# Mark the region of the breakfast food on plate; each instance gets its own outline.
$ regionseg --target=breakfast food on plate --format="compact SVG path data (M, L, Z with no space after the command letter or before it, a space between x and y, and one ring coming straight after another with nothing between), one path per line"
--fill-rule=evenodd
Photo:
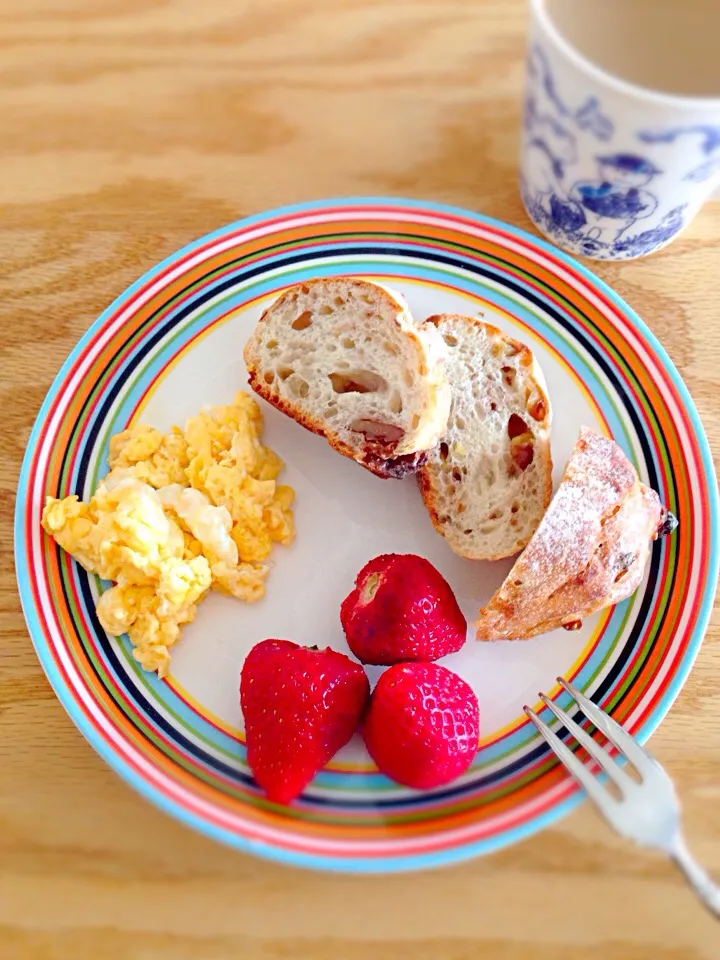
M583 428L556 494L535 534L488 605L480 611L476 627L478 640L523 639L561 627L577 629L586 616L631 596L642 580L653 540L674 530L675 518L662 507L657 493L641 483L631 463L616 443Z
M294 537L291 488L275 484L284 464L274 452L261 443L262 417L256 400L241 391L232 405L210 408L167 434L145 425L133 426L110 441L109 472L87 503L74 496L47 499L41 520L46 531L88 571L116 584L101 595L96 611L103 629L114 635L127 633L134 647L132 656L147 670L157 670L161 677L167 673L172 645L179 639L181 625L194 620L197 605L211 587L250 603L263 597L269 568L266 562L274 543L289 545Z
M81 502L75 495L61 500L48 498L42 520L45 530L88 571L116 584L101 595L97 605L97 616L103 628L115 636L127 632L135 645L134 656L147 669L156 669L163 675L169 656L167 650L177 640L182 625L193 620L197 604L211 586L212 574L206 556L188 554L181 528L164 510L157 491L144 482L131 477L116 480L109 478L101 484L88 502Z
M369 683L363 668L345 655L331 649L306 648L286 640L266 639L252 648L243 665L240 683L240 700L244 717L248 764L256 780L272 801L287 804L297 797L314 777L351 738L358 726L369 696Z
M363 725L363 735L368 751L380 770L398 783L417 789L431 789L448 783L468 770L477 752L479 735L479 705L472 688L456 674L435 663L406 663L392 666L381 675L372 694Z
M442 340L433 326L415 323L403 299L383 286L359 278L339 277L310 280L286 290L262 315L244 353L253 390L308 429L325 437L333 448L382 477L400 477L414 470L446 429L451 394L443 370L444 350Z
M366 565L357 576L355 588L344 601L341 608L341 621L351 651L363 663L384 665L407 661L432 661L459 650L466 641L467 624L450 586L430 562L420 556L391 554L377 557Z
M499 559L519 552L529 541L550 502L552 490L552 464L550 446L551 407L543 375L529 348L478 319L453 313L430 317L427 322L437 328L447 345L446 373L453 395L447 430L418 473L419 487L433 523L455 553L470 559Z

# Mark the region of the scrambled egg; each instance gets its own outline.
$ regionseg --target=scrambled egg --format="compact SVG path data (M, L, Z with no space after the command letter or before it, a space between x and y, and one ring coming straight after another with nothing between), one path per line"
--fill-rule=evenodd
M275 482L284 465L277 455L261 443L262 415L254 398L240 391L233 405L211 408L188 421L184 430L175 427L167 434L141 424L112 437L108 462L112 469L86 504L75 496L47 499L42 518L44 529L87 570L115 583L99 600L96 611L102 627L113 635L129 634L135 659L147 670L157 670L161 677L167 673L172 645L179 639L181 625L193 621L198 604L211 587L249 603L263 598L272 544L290 545L295 534L292 510L293 489Z

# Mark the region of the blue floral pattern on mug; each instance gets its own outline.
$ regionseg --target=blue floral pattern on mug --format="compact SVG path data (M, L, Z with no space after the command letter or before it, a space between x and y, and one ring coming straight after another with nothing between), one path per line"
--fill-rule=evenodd
M668 243L685 225L691 202L677 202L663 209L663 152L682 138L692 160L685 173L673 178L686 184L686 193L720 173L720 126L701 124L637 131L629 144L626 136L620 149L615 144L617 126L596 96L586 96L576 109L559 88L543 48L538 44L531 45L528 58L528 82L524 119L524 159L521 185L523 200L532 220L557 243L598 259L624 259L645 255ZM588 174L588 138L597 143L594 156L595 172ZM578 174L580 141L582 147L584 176Z

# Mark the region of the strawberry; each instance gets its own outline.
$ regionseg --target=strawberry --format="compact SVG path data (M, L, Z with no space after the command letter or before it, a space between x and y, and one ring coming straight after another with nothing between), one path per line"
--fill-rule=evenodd
M369 696L369 684L363 668L345 655L329 648L322 650L301 646L287 640L265 639L252 648L243 665L240 682L240 701L244 716L248 763L257 781L270 799L278 803L288 804L299 795L313 778L350 739L357 728Z
M469 768L478 749L479 727L479 705L472 688L456 674L439 665L431 663L407 663L393 666L381 675L372 694L363 729L363 735L368 751L382 773L402 784L417 789L429 789L449 783Z
M390 554L376 557L363 568L356 579L356 587L341 605L341 621L350 649L362 663L386 665L409 661L432 661L459 650L466 640L467 624L449 585L437 570L424 558L410 554Z

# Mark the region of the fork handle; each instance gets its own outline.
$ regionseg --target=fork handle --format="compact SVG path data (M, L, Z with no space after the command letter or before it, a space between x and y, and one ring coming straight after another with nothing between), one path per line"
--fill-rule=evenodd
M715 918L720 919L720 889L690 853L682 835L678 834L674 840L670 855L698 897Z

